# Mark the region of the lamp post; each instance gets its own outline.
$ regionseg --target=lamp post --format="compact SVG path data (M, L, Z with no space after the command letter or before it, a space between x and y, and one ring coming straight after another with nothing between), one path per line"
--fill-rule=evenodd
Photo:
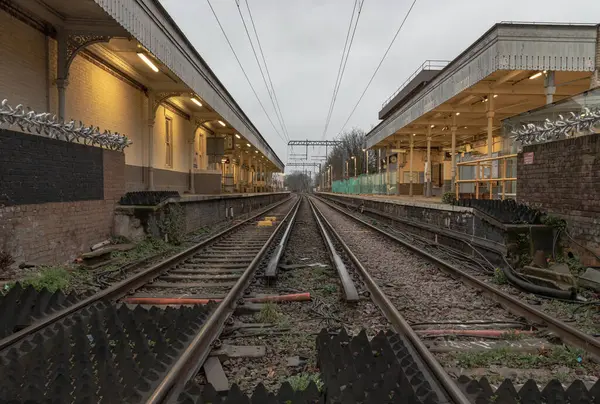
M365 154L365 161L365 174L368 175L368 150L365 148L362 149L362 150Z
M354 177L358 176L357 175L357 161L356 156L351 156L351 158L354 162Z
M349 164L348 160L345 160L345 170L346 178L350 177L349 176Z

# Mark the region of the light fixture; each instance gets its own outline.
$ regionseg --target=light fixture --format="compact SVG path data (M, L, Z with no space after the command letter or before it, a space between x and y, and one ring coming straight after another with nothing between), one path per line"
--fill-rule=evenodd
M251 144L247 143L247 146L250 147L251 147Z
M159 69L154 64L144 53L138 52L137 55L155 72L159 72Z
M191 99L192 103L193 102L200 107L204 106L202 104L197 98L193 97Z
M435 128L435 125L431 125L431 128Z
M416 136L416 133L413 133L413 136Z
M235 136L237 139L241 139L241 136L239 134L235 134Z
M255 153L258 153L258 150L255 150Z
M367 150L364 148L362 148L362 151L365 152Z
M537 73L536 73L528 78L531 79L529 80L535 79L539 77L543 74L543 72L539 72Z
M498 94L495 94L494 93L493 98L497 98L498 96Z
M350 158L354 160L355 158L355 156L350 156L352 157Z
M226 125L223 121L219 120L218 122L221 126L225 127Z
M465 126L464 125L464 129L467 129L469 127Z
M454 115L459 116L460 114L460 112L456 112L456 114Z

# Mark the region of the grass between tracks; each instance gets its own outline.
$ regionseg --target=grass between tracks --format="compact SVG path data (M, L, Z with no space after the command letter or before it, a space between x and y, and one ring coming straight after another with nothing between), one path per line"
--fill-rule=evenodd
M499 365L507 367L522 368L534 368L554 366L565 366L571 368L576 368L585 367L587 360L583 350L579 349L573 349L563 346L555 346L544 349L540 349L539 353L531 353L517 352L504 348L493 349L479 352L459 352L451 354L459 366L466 368L487 367L494 365Z

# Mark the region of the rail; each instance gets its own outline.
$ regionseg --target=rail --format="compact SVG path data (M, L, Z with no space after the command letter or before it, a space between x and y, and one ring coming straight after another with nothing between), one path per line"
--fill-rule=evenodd
M475 179L460 179L460 170L457 169L455 185L455 189L456 199L459 199L461 184L475 184L475 199L479 199L480 189L481 183L489 183L489 195L490 199L493 199L493 182L502 182L501 199L504 200L507 194L506 191L506 183L512 181L517 181L516 177L507 177L508 163L508 159L516 158L518 154L511 154L502 156L466 161L457 163L458 168L462 167L475 166ZM496 178L492 176L493 172L492 168L496 160L499 166L502 161L502 175ZM481 169L490 167L490 173L489 178L485 178Z
M372 300L380 309L398 334L405 336L429 370L431 376L436 379L435 385L444 389L443 393L455 403L466 404L471 402L468 399L428 349L417 334L407 322L367 270L327 219L314 203L313 204L317 212L321 217L322 221L327 229L339 243L359 272L365 285L369 291ZM363 222L326 201L321 198L316 199L342 213L373 228L378 229L365 222Z
M182 354L176 361L148 399L145 404L156 404L175 401L178 395L183 389L186 383L195 375L206 359L212 349L212 344L219 336L227 320L237 305L237 302L252 279L260 263L286 222L293 219L298 210L301 198L299 198L257 254L231 289L203 325L199 333L195 335L192 341Z
M396 91L382 103L382 108L384 107L410 83L421 71L426 70L441 70L447 66L451 62L444 60L427 60L420 66L416 70L408 79L406 79Z
M67 316L104 299L112 300L121 298L132 290L140 287L158 276L165 270L184 260L205 246L237 229L259 217L265 213L289 201L292 198L287 198L282 201L276 203L258 212L258 213L239 223L227 228L195 245L144 270L116 284L70 306L64 309L55 312L35 322L29 326L0 340L0 351L5 350L37 331L50 326Z
M364 220L353 215L329 201L319 197L318 199L332 208L373 230L378 232L384 236L397 242L408 249L417 253L431 262L450 275L475 288L482 291L512 313L523 317L534 323L546 326L549 331L554 333L565 342L590 353L595 361L600 360L600 341L592 336L585 333L552 316L541 311L513 296L464 271L456 266L420 248L415 245Z

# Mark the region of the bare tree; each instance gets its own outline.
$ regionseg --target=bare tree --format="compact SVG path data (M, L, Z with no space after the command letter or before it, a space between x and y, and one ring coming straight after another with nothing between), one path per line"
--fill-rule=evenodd
M366 146L366 134L362 129L354 128L340 135L336 140L341 141L341 144L334 146L330 153L328 154L326 162L322 171L324 176L329 166L331 166L332 177L332 181L339 180L348 177L354 176L355 170L355 164L354 159L356 159L356 175L366 174L366 165L368 164L368 172L372 173L376 172L377 166L377 157L374 151L369 152L368 162L366 160L365 150ZM346 161L348 170L344 175L344 171L346 166Z
M295 192L305 192L309 191L312 186L312 182L310 177L306 174L302 172L296 171L285 176L284 184L290 191Z

